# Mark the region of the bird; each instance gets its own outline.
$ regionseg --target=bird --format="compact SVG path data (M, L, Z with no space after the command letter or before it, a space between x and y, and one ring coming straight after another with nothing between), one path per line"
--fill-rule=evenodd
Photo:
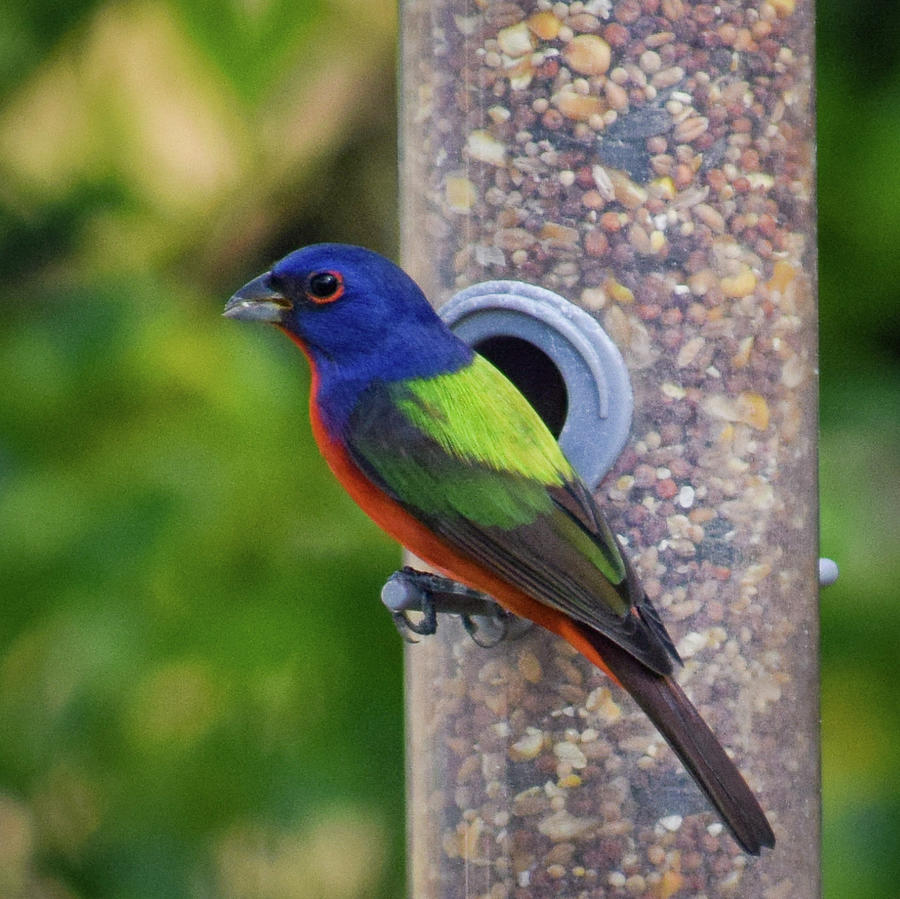
M531 404L499 370L451 332L410 276L392 261L366 248L338 243L315 243L292 252L233 294L222 313L230 319L271 323L300 347L311 365L310 421L315 440L330 469L357 504L388 534L444 576L489 595L510 613L528 619L562 638L629 693L667 741L744 851L755 856L775 842L773 831L754 793L674 677L681 659L625 552L592 496Z

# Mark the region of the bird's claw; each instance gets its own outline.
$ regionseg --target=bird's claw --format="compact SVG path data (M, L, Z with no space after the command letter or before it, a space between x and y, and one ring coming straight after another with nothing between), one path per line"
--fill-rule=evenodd
M508 636L510 619L514 617L503 609L498 607L495 615L491 617L462 615L461 617L464 629L473 641L479 646L486 649L493 648L498 645ZM487 638L481 635L482 631L492 630L497 630L496 634ZM479 626L479 620L483 623Z
M382 601L390 611L396 626L406 642L417 642L410 634L425 636L435 634L437 627L437 613L460 615L465 630L477 645L490 649L509 637L518 637L531 626L531 622L520 619L498 606L490 596L445 577L417 570L407 566L391 575L381 592ZM410 610L423 612L422 620L413 620L409 615Z
M437 611L433 600L429 594L422 592L421 610L423 614L422 620L414 621L406 609L391 612L395 625L405 642L413 644L419 642L410 635L425 636L433 635L437 629Z

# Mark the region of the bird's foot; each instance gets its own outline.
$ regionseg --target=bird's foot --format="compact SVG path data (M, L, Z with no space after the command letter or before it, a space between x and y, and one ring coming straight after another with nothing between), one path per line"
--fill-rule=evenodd
M466 631L479 646L490 648L507 638L515 638L522 635L531 626L531 622L518 618L500 607L490 596L445 577L417 570L407 566L391 575L381 592L382 601L389 610L400 633L409 642L416 642L410 635L426 636L436 633L438 613L459 615ZM408 615L412 610L423 613L422 619L414 620Z

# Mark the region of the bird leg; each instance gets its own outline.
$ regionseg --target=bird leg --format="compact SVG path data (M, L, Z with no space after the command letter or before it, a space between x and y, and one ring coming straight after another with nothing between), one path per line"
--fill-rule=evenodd
M522 635L531 626L531 622L516 617L501 607L488 595L445 577L406 566L392 574L382 589L381 599L390 612L401 635L409 642L415 642L408 633L422 636L435 634L437 627L437 613L460 615L465 630L479 646L490 648L508 637L515 638ZM424 618L414 622L407 614L411 611L422 611Z

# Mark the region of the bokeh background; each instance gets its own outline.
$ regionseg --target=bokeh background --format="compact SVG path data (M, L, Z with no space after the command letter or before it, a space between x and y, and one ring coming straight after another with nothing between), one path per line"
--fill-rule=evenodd
M0 897L63 899L98 897L398 897L404 891L401 644L376 594L399 555L332 482L315 453L306 419L307 374L293 347L265 329L234 326L218 316L231 291L283 253L306 242L333 238L396 253L395 7L391 0L66 0L6 0L0 7L0 818ZM900 784L897 773L900 535L900 177L900 5L874 0L820 0L818 16L821 291L821 472L823 553L839 560L842 579L822 595L822 681L825 893L829 897L890 897L900 893Z

